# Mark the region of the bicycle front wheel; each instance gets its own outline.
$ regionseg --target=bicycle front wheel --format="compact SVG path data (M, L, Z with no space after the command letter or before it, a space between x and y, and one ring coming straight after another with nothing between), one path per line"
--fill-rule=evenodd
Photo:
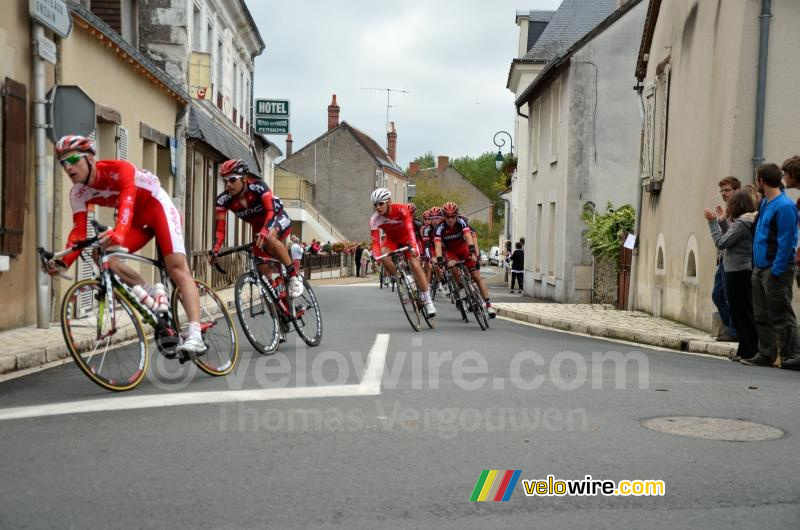
M213 289L202 281L195 279L195 283L199 292L200 304L200 320L201 330L207 349L202 355L195 357L194 361L200 369L212 376L221 376L226 375L234 369L238 361L239 353L237 336L235 326L225 305ZM176 328L185 332L188 326L189 320L183 305L181 290L177 286L172 293L172 308Z
M483 299L474 283L470 278L465 283L469 293L470 306L475 318L482 330L485 330L489 327L488 320L485 316L485 309L483 306Z
M235 288L235 302L236 310L242 329L250 342L256 350L263 354L273 354L279 346L280 324L276 309L269 294L262 286L259 279L252 273L248 272L238 278Z
M82 372L98 385L110 391L125 391L135 388L146 375L148 360L147 341L136 311L128 302L114 291L106 292L97 279L87 279L76 283L67 290L62 302L60 314L62 331L69 352Z
M289 298L292 323L300 337L310 346L315 346L319 345L321 341L323 328L320 308L314 292L306 279L303 276L302 280L304 289L302 295L295 298Z
M401 302L401 305L408 320L414 330L419 332L421 328L420 311L411 293L411 288L409 284L408 279L402 272L400 272L396 281L398 294Z

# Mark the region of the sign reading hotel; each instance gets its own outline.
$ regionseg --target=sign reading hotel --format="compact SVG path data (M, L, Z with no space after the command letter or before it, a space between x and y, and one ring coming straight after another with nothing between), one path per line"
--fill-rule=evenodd
M289 133L290 104L289 100L269 99L255 99L255 122L254 124L255 132L262 134L268 134L281 135Z

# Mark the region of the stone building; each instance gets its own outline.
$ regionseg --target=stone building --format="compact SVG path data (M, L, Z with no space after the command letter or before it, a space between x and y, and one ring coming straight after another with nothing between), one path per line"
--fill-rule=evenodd
M387 135L388 153L374 140L365 133L345 121L339 121L340 110L334 94L328 110L328 131L286 158L281 164L287 171L310 178L313 189L313 206L350 240L367 240L370 234L368 221L373 209L370 199L371 192L378 187L385 187L392 191L394 202L408 202L408 178L395 161L397 144L397 133L393 123Z

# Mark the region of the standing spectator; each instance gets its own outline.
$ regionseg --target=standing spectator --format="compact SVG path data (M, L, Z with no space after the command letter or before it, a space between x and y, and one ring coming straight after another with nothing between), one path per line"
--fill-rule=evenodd
M520 249L521 247L524 251L525 239L524 237L520 237L519 242L519 244L521 245Z
M731 356L731 360L738 361L754 357L758 351L758 338L753 311L751 278L752 274L752 227L755 220L757 207L754 196L747 189L740 189L733 193L727 204L727 210L732 223L727 232L723 234L717 216L713 211L706 209L704 214L709 223L711 235L718 249L725 250L723 259L730 312L732 321L739 334L739 344L736 354Z
M356 276L359 277L361 276L361 262L364 251L360 243L356 246L355 253Z
M332 252L332 246L330 241L326 241L328 242L322 246L322 252L326 254L331 254Z
M312 255L318 255L320 251L320 246L319 242L315 239L312 239L311 250Z
M781 167L783 174L783 182L788 189L800 189L800 156L795 156L786 160ZM796 253L795 262L800 268L800 253ZM797 285L800 286L800 277L796 276ZM800 199L797 200L797 206L800 210ZM798 220L798 227L800 227L800 217Z
M796 319L792 306L792 290L797 267L795 263L795 252L798 239L797 207L781 188L782 170L775 164L763 164L756 171L757 184L764 197L757 220L753 244L754 269L752 275L754 315L759 337L759 353L751 359L743 359L741 363L758 366L771 366L780 352L783 369L800 370L800 357L798 353L796 331Z
M514 292L515 279L518 285L518 293L522 294L522 286L524 267L524 251L522 242L517 242L515 245L516 248L513 253L509 256L508 260L510 264L511 274L511 287L509 292L512 293Z
M296 236L291 236L291 243L290 251L292 262L295 268L299 273L301 269L301 265L303 257L304 251L304 247L300 243L300 239Z
M716 341L738 341L736 330L731 318L725 282L725 272L723 260L725 249L717 249L717 266L712 293L712 300L716 307L724 327L721 334L716 337ZM718 186L723 202L727 204L734 191L740 189L741 183L736 177L728 176L719 181ZM716 209L719 226L723 234L728 230L728 215L719 204Z

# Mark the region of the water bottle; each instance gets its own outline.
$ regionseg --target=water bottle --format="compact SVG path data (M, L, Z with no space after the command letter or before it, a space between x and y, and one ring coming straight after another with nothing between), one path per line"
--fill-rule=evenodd
M155 304L154 300L143 287L139 285L135 285L132 289L133 294L136 296L139 301L149 309L153 310L152 309Z

